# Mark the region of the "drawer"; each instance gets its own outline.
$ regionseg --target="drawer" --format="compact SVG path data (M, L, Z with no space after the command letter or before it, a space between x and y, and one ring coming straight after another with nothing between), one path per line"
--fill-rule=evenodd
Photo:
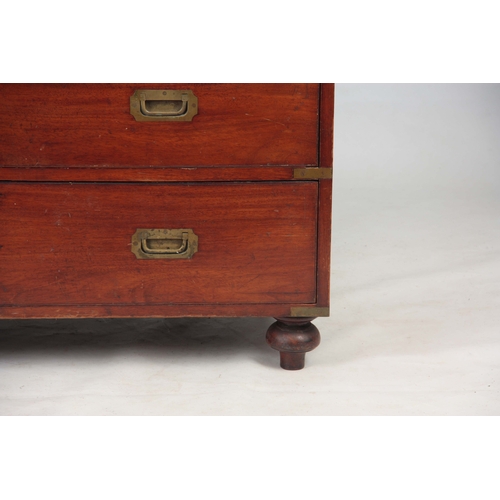
M316 299L317 228L318 186L316 182L297 181L287 182L130 184L82 183L0 183L0 306L114 305L237 304L314 303ZM190 229L198 237L197 252L190 258L138 258L132 250L132 236L140 229ZM159 250L153 241L146 250Z
M0 88L2 97L0 119L0 166L59 167L97 167L231 166L318 165L318 126L319 84L49 84L1 84ZM139 89L154 90L168 89L191 90L197 99L198 114L190 121L137 121L131 113L131 96Z

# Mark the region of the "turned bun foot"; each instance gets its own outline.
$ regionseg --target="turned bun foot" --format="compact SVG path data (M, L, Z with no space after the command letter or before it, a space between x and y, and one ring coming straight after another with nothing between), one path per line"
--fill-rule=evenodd
M280 352L280 365L283 369L292 370L299 370L304 368L305 360L305 353L311 351L319 345L320 341L320 334L317 328L311 322L315 317L310 318L275 318L278 320L270 326L266 335L266 341L272 348Z

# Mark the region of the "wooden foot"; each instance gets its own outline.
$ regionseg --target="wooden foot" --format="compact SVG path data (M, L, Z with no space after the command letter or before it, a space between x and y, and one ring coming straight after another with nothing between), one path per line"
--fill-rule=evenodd
M305 360L305 353L311 351L319 345L320 341L320 334L317 328L311 322L315 317L307 318L275 318L278 320L270 326L266 335L266 340L269 345L280 352L280 366L285 369L290 370L299 370L304 368Z

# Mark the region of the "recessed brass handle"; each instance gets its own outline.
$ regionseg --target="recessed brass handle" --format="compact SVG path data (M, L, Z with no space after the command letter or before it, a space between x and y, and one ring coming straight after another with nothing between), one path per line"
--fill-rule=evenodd
M140 109L142 114L146 116L175 116L179 117L185 114L187 110L188 100L188 94L182 93L180 101L170 100L153 100L147 101L145 93L140 93ZM148 103L155 110L157 111L147 109Z
M182 232L182 239L168 238L148 238L150 237L141 238L141 246L143 252L151 254L181 254L186 252L188 247L188 232Z
M191 90L136 90L130 100L130 112L137 121L192 121L193 117L198 113L198 100Z
M137 259L171 259L175 258L190 259L198 249L198 236L194 234L193 229L137 229L132 236L132 242L131 251L136 255Z

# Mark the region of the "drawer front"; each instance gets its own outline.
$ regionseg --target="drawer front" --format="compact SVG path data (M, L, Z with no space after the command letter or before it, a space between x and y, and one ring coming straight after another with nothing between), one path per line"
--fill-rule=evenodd
M140 185L136 184L0 183L0 306L114 305L315 303L316 296L317 207L318 191L317 182L298 182L156 184ZM197 252L188 259L139 259L132 251L132 237L139 228L162 229L190 229L198 238Z
M63 84L1 84L0 89L2 97L0 108L0 166L60 167L105 166L119 167L148 166L223 166L317 165L319 84ZM198 99L198 114L190 121L136 121L132 114L130 97L139 89L168 89L191 90Z

